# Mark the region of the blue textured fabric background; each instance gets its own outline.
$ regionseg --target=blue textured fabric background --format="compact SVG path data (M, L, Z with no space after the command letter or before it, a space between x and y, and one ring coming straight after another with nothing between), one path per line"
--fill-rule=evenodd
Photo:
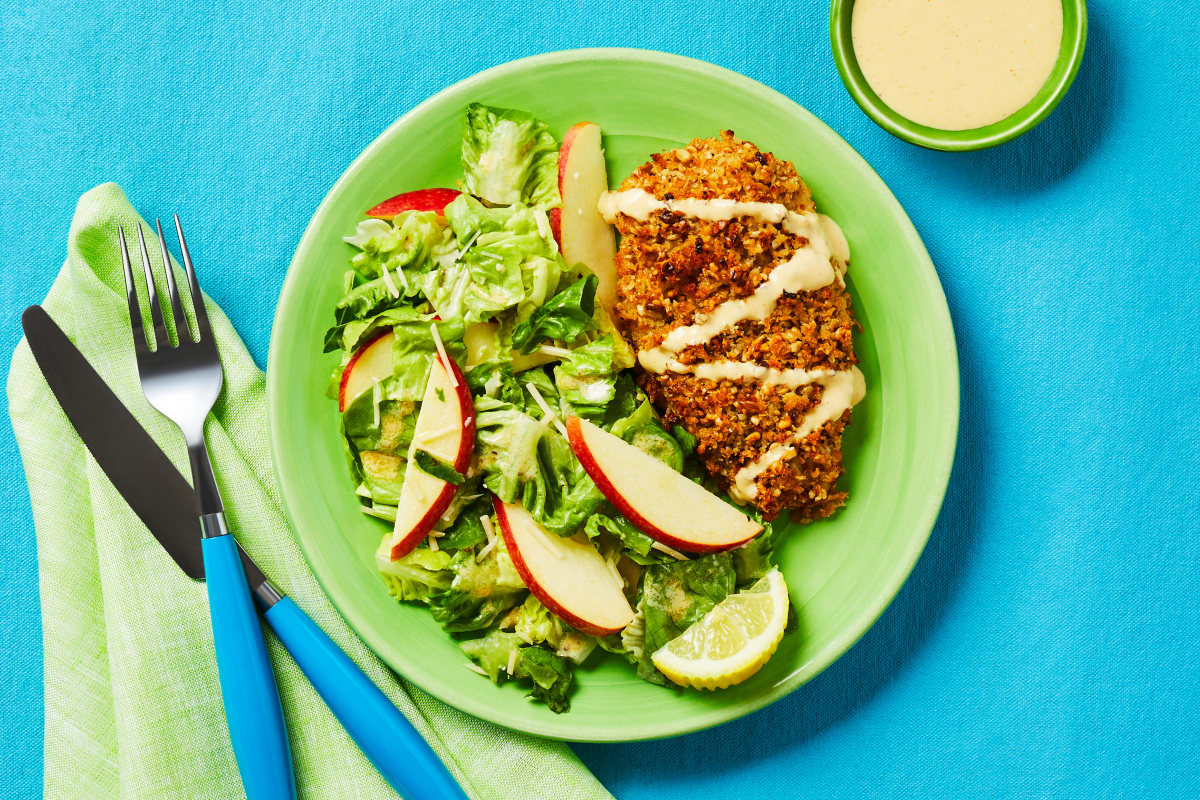
M254 5L45 0L0 11L0 254L0 350L9 353L19 339L19 311L42 297L61 262L77 195L101 181L118 180L145 216L184 211L191 241L204 244L206 288L232 319L261 365L265 360L276 297L299 234L324 193L355 156L394 119L441 87L491 65L541 51L618 44L674 51L738 70L787 94L826 121L866 157L900 198L927 243L949 298L962 365L963 408L958 455L941 519L911 579L878 624L845 657L806 687L768 709L713 731L655 743L575 748L618 798L1174 798L1195 797L1200 783L1200 620L1200 416L1200 268L1197 202L1200 6L1192 0L1153 3L1093 2L1086 59L1071 94L1043 125L1015 143L972 155L926 152L893 139L870 123L842 89L829 53L826 5L810 0L779 3L617 0L579 4L367 3L342 8L324 0ZM41 662L36 557L26 489L10 427L0 429L0 653L0 796L36 797L41 787Z

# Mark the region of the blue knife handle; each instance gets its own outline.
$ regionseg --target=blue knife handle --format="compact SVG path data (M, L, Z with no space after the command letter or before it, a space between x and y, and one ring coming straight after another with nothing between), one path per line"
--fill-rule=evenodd
M328 706L363 752L389 784L407 800L466 800L466 796L430 746L386 696L332 640L289 597L284 597L265 612L264 616Z
M296 790L288 739L280 700L255 607L251 599L233 535L227 534L202 538L202 549L221 690L229 732L247 800L296 800Z

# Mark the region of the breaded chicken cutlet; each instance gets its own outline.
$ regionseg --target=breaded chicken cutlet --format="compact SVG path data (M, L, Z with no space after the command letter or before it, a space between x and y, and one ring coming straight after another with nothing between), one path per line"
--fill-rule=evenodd
M602 211L622 235L616 259L618 299L614 310L617 324L639 353L638 381L669 425L679 424L698 439L697 451L710 474L738 501L752 503L769 519L788 509L804 521L831 515L848 497L835 486L842 473L842 432L864 388L851 341L855 321L842 277L849 254L837 225L817 214L810 192L792 165L725 131L719 138L696 139L685 147L656 154L601 201Z

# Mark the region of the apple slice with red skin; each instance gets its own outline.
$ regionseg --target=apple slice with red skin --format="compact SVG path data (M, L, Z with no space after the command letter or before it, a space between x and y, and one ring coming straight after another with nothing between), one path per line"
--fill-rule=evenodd
M693 553L706 553L730 549L750 540L762 530L761 525L666 464L616 436L581 418L569 417L566 422L569 442L582 465L604 495L628 520L653 539L672 548Z
M386 200L367 211L365 216L389 220L406 211L433 211L443 215L445 207L461 194L457 190L442 188L428 188L402 193Z
M599 280L595 300L606 312L610 312L616 297L615 240L612 227L605 222L598 209L599 197L609 188L603 150L600 127L593 122L580 122L570 128L564 136L558 163L558 181L562 203L560 213L550 215L550 222L567 265L583 262Z
M407 554L426 537L449 506L458 487L426 472L417 465L414 456L416 449L424 450L437 459L449 465L462 475L467 471L475 447L475 426L473 401L463 373L453 359L447 358L445 363L440 355L435 355L415 427L413 442L410 448L392 536L389 543L391 560L396 560Z
M634 612L625 596L621 581L590 542L561 537L547 530L520 505L505 503L493 495L493 503L504 541L514 565L530 592L552 612L580 632L598 637L619 632L633 620Z
M389 328L372 338L355 352L343 371L339 387L339 411L344 412L353 400L366 390L371 389L375 382L391 376L393 372L392 354L394 339L393 331Z

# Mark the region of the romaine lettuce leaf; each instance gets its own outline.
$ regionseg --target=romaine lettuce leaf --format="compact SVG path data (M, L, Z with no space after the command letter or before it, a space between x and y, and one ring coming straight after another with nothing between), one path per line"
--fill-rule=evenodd
M558 292L539 307L524 321L519 324L513 332L512 347L522 353L531 353L545 341L555 339L568 343L572 342L582 333L597 329L597 324L592 316L595 308L594 299L598 281L594 275L589 275L576 281Z
M524 643L532 645L545 643L557 649L563 634L563 623L542 604L532 593L525 600L519 608L516 617L514 630Z
M774 551L774 539L775 531L771 523L762 519L760 514L751 511L755 519L763 525L763 531L753 539L741 546L731 551L737 584L741 586L754 581L762 577L775 566Z
M517 499L522 482L533 480L538 475L537 450L538 444L547 431L547 427L510 403L484 395L475 399L477 446L475 458L477 467L484 475L484 485L504 502L513 502Z
M652 550L653 540L610 506L606 505L599 511L591 515L586 522L584 530L588 537L593 539L606 532L617 537L628 555L638 564L645 565L664 562L669 558Z
M404 296L415 296L415 289L412 278L433 268L433 254L450 244L450 233L441 216L435 212L405 211L397 216L392 223L378 219L367 219L359 223L353 236L344 237L345 241L361 250L350 259L352 268L366 279L382 278L385 266L389 271L392 285Z
M481 667L492 681L499 683L510 662L512 652L521 648L525 644L515 633L494 629L481 637L460 642L460 646L464 653Z
M498 592L481 598L467 592L449 589L429 596L428 601L432 616L450 633L460 633L484 630L490 627L519 600L519 593L509 592ZM471 551L459 551L467 554Z
M533 682L531 695L534 699L542 701L555 713L563 713L569 710L569 702L567 695L573 676L571 662L567 659L541 647L523 647L520 651L518 676L528 676Z
M645 636L644 651L638 663L638 676L653 682L661 682L652 676L659 675L650 662L650 656L668 642L681 634L735 589L735 576L731 554L727 551L707 555L687 561L678 561L650 566L646 569L642 586L642 598L645 616Z
M417 548L395 562L390 559L390 533L385 535L376 556L377 566L390 592L400 600L428 602L431 595L448 590L453 580L454 574L450 569L452 558L450 554L442 551L433 551L427 548Z
M422 291L443 318L460 317L469 322L485 321L514 306L520 319L527 316L544 303L557 287L565 269L543 211L521 206L488 208L464 193L445 208L446 218L461 249L453 259L440 259L438 269L419 278Z
M432 361L437 351L431 328L435 324L448 356L460 362L466 352L462 342L464 326L461 320L434 320L433 315L417 315L414 319L394 324L392 329L395 337L393 348L393 375L381 383L388 400L419 401L424 393Z
M616 395L617 374L613 362L613 338L608 334L588 343L570 350L559 365L554 368L554 381L559 394L563 413L567 415L573 414L595 421L602 420L609 404Z
M485 395L476 398L477 451L476 465L483 475L484 485L505 502L518 502L549 530L564 536L572 535L604 501L603 496L575 457L568 442L557 430L511 404ZM546 380L545 372L531 370L529 374L539 374ZM540 414L535 405L530 400L531 412Z
M463 506L454 517L455 521L447 527L442 537L438 540L439 548L450 551L475 547L484 544L488 539L480 518L485 515L490 517L492 513L492 506L485 493L475 497ZM456 492L456 500L468 495L468 486ZM478 486L476 481L472 486Z
M518 202L544 209L560 205L557 183L558 144L543 123L526 112L471 103L467 108L462 140L461 158L467 187L471 193L497 205L510 205Z

